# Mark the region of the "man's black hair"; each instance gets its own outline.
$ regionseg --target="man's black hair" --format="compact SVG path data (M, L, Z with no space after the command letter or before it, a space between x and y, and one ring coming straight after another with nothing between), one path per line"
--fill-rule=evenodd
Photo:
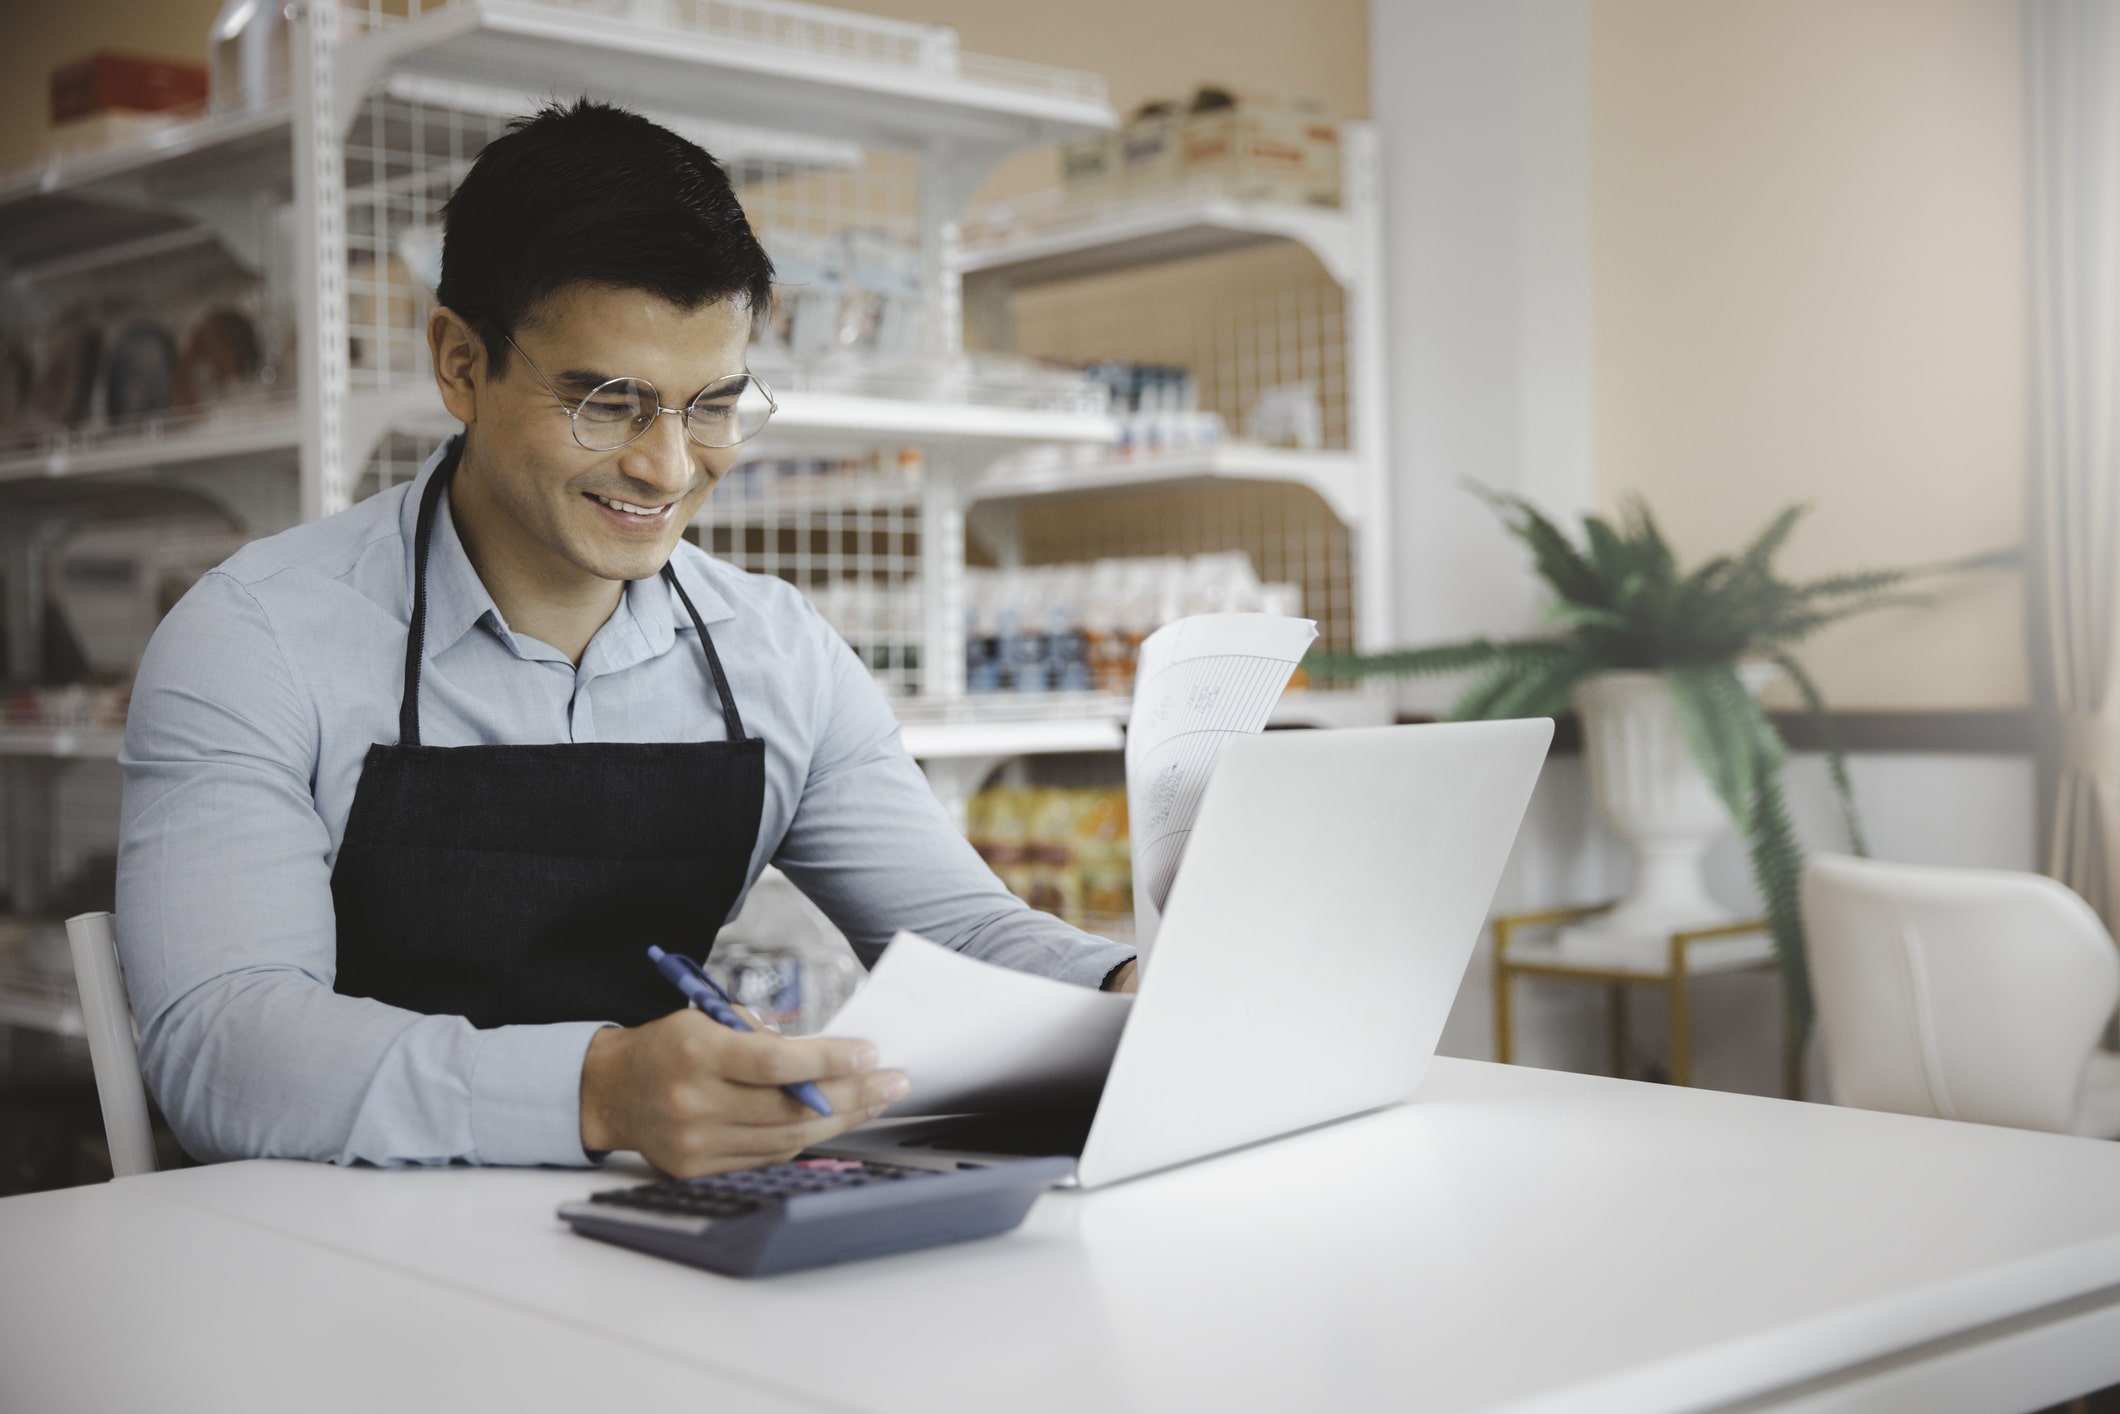
M701 147L626 109L582 98L571 107L554 104L510 124L507 132L486 146L444 207L444 240L438 300L477 328L495 375L506 372L509 350L504 338L530 318L541 300L569 284L590 283L642 290L689 311L726 298L740 301L759 319L770 306L773 266L749 226L724 169Z

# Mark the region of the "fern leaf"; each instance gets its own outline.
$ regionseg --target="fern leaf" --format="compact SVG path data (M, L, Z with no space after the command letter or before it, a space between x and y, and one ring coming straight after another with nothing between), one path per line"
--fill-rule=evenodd
M1734 820L1743 827L1749 815L1751 766L1758 749L1741 717L1728 711L1724 679L1742 696L1748 696L1730 664L1712 664L1667 669L1665 675L1681 727L1694 756Z
M1626 502L1625 518L1628 529L1628 538L1639 547L1640 561L1655 581L1667 585L1677 577L1676 557L1655 522L1645 500L1638 496L1630 496Z
M1577 655L1552 659L1534 666L1511 682L1503 693L1488 704L1486 716L1495 719L1554 716L1566 708L1576 684L1596 667L1588 657Z
M1503 518L1505 526L1532 548L1536 570L1564 600L1601 605L1608 598L1602 576L1560 529L1527 500L1476 485L1472 488L1490 503Z
M1371 654L1317 654L1306 659L1304 667L1315 680L1347 681L1376 676L1412 677L1450 673L1480 667L1497 659L1508 646L1484 638L1449 644Z
M1808 1036L1813 1020L1806 937L1801 910L1800 891L1803 860L1782 792L1779 768L1756 770L1753 808L1747 834L1754 877L1766 906L1770 930L1775 941L1787 1018L1799 1045Z
M1800 900L1802 857L1787 811L1781 783L1784 755L1772 725L1731 667L1726 664L1668 671L1682 726L1696 757L1744 832L1755 880L1767 909L1790 1023L1799 1039L1808 1034L1812 1013Z
M1858 814L1844 748L1838 729L1815 683L1802 666L1787 652L1775 651L1769 657L1791 679L1811 716L1820 726L1830 775L1834 785L1850 847L1857 856L1867 857L1869 852Z
M1622 538L1607 521L1597 515L1584 515L1583 522L1591 559L1608 584L1617 584L1627 576L1633 556Z
M1802 517L1808 513L1809 507L1806 503L1795 503L1784 509L1754 540L1739 556L1740 563L1747 572L1765 575L1768 571L1772 560Z

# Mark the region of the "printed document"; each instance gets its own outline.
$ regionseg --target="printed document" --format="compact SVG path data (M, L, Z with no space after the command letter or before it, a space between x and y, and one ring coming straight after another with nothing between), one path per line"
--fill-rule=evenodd
M824 1029L824 1035L868 1040L877 1047L880 1067L904 1070L912 1084L909 1096L891 1107L892 1118L1045 1107L1089 1107L1100 1092L1134 998L1129 994L1113 994L1029 974L967 957L904 930L896 934L863 985Z
M1146 953L1175 878L1187 838L1219 756L1232 737L1260 733L1317 631L1313 620L1262 614L1212 614L1186 617L1161 628L1144 641L1138 661L1126 753L1137 945Z

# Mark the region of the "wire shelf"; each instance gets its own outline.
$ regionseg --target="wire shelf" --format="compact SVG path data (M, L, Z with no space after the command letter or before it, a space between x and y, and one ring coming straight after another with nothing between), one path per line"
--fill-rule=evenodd
M862 66L908 75L955 79L1047 98L1100 105L1108 101L1105 81L1097 74L959 51L954 31L942 26L915 23L781 0L547 0L514 8L577 15L584 24L614 20L796 56ZM372 33L448 8L448 0L341 0L342 21L354 32Z

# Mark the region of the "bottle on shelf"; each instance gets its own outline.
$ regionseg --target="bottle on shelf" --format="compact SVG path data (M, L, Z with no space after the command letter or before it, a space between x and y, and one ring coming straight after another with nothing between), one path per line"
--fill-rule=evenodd
M1157 627L1189 614L1227 612L1301 614L1300 586L1259 583L1248 556L1239 551L1190 557L1158 557L967 572L966 690L975 693L1099 690L1120 695L1130 695L1140 644Z

